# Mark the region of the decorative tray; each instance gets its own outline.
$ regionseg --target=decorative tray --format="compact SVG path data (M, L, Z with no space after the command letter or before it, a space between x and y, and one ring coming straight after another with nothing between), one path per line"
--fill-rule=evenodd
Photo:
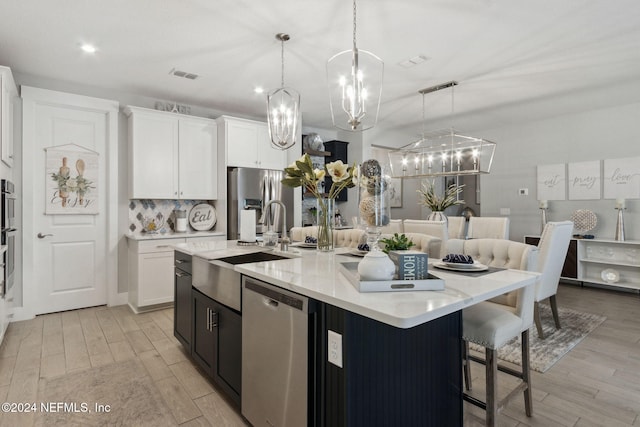
M360 292L377 292L400 291L442 290L444 290L444 281L438 277L429 273L429 279L415 280L393 280L371 281L361 281L358 272L358 266L359 262L344 262L339 265L341 270L344 275L354 286Z

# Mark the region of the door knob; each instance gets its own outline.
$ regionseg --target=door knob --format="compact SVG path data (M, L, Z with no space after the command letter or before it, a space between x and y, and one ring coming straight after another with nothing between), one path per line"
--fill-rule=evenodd
M37 235L38 238L41 239L42 239L48 236L53 236L53 234L42 234L40 231Z

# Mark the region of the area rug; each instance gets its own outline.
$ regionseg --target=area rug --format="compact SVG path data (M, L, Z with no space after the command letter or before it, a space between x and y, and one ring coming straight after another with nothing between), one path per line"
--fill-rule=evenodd
M53 406L53 410L48 412L38 409L35 425L42 426L157 426L175 423L160 393L139 360L130 360L85 370L55 378L41 380L38 395L38 401Z
M592 331L606 320L604 316L576 311L571 309L559 307L559 317L562 328L558 330L555 329L550 306L545 304L540 304L540 313L545 336L544 340L539 339L535 325L529 331L530 345L531 369L540 372L545 372L580 342ZM521 366L521 350L520 337L517 337L498 350L498 358ZM484 347L470 343L470 349L484 353Z

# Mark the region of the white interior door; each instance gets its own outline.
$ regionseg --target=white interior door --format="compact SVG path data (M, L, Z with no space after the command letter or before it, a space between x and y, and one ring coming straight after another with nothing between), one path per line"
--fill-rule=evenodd
M34 90L35 99L31 99L29 90L26 95L23 87L24 107L24 196L25 290L31 289L33 315L105 304L108 300L108 284L114 275L110 239L110 218L113 211L108 207L110 179L109 168L109 140L113 136L112 113L102 108L96 108L95 99L54 92ZM98 206L97 214L46 214L46 205L52 203L52 198L47 195L47 188L57 185L45 166L48 147L64 146L72 144L97 152L97 171L92 171L96 179L92 202ZM67 165L70 176L82 175L82 168L75 163ZM66 206L75 205L77 196L70 192ZM42 97L47 98L47 103L37 99ZM112 217L111 221L115 224L118 218ZM31 250L32 257L27 256Z

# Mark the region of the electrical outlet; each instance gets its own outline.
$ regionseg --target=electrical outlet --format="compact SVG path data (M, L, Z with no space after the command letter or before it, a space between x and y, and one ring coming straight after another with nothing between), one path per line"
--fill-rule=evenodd
M510 215L510 208L500 208L500 215L501 215L505 216Z
M529 195L529 191L528 188L521 188L518 190L518 194L521 196L527 196Z
M333 364L341 368L343 367L342 346L342 336L334 331L328 330L328 361Z

